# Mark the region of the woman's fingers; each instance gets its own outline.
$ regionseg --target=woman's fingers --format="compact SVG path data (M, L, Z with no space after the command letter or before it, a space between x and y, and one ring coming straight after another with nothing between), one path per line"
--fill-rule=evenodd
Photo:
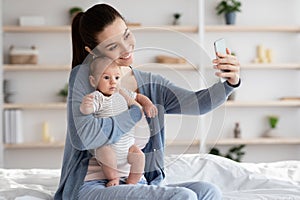
M238 84L239 80L240 66L240 64L236 56L231 55L231 53L229 49L228 48L226 49L227 55L217 53L218 57L218 58L213 60L214 66L214 68L219 70L221 71L215 72L216 76L227 79L229 83L233 85Z
M215 64L214 69L222 70L226 72L226 71L229 72L227 71L235 72L239 72L239 67L234 65L226 64L222 65L216 65Z

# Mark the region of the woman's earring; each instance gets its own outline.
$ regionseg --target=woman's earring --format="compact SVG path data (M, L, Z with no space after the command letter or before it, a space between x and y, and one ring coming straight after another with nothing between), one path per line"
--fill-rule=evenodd
M85 50L93 56L93 60L96 56L97 57L92 51L89 47L85 46Z

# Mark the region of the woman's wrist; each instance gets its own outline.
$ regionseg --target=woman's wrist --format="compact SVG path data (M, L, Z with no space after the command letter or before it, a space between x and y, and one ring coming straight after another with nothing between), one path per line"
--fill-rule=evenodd
M234 84L231 84L228 80L226 81L228 85L234 88L235 88L239 87L241 83L241 79L239 77L238 83Z

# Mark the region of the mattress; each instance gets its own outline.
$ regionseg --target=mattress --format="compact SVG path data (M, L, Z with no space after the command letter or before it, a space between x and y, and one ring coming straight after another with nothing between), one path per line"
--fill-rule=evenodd
M191 181L206 181L217 185L222 191L225 200L249 199L253 200L257 199L292 200L300 200L300 161L284 161L269 163L238 163L229 159L213 155L207 154L203 155L199 154L185 154L181 155L173 155L165 157L165 164L166 178L163 184L170 184ZM60 173L60 169L0 169L0 200L31 200L52 199L59 182Z

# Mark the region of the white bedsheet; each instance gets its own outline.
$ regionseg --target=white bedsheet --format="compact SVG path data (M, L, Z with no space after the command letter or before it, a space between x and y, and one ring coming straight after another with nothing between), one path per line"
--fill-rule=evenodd
M0 200L39 200L43 199L47 200L53 199L54 192L56 191L59 181L60 174L60 170L56 169L29 169L0 169Z
M186 155L175 155L166 157L166 183L175 183L200 180L210 182L219 186L223 193L225 200L242 200L246 199L257 200L255 199L264 200L300 200L300 161L284 161L280 162L255 164L251 163L238 163L225 158L211 155L184 154ZM57 187L59 180L60 170L32 169L28 170L14 169L0 169L0 200L31 200L52 199Z
M180 182L201 180L213 183L220 187L226 200L249 199L254 200L258 199L291 200L300 200L300 161L285 161L273 163L251 164L253 163L238 163L225 158L212 155L186 155L178 156L174 155L166 158L166 183L178 183Z

